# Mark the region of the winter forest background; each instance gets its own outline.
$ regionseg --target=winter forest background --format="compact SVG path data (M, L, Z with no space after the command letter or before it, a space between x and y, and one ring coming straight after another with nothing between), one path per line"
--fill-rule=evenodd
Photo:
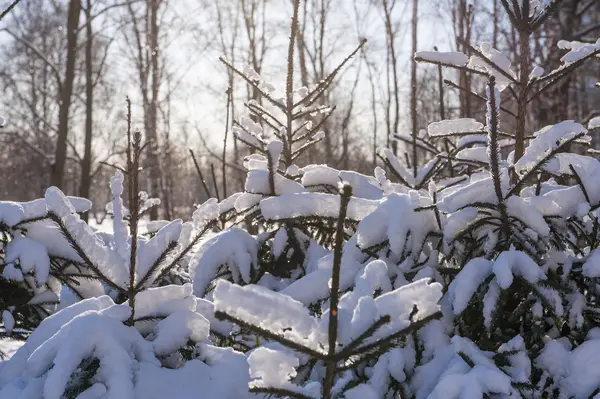
M143 175L143 188L163 200L156 212L164 219L189 215L194 205L208 198L200 183L188 148L192 148L205 175L210 176L210 164L214 165L221 198L241 189L244 176L239 160L249 153L230 133L226 153L226 188L220 183L228 85L232 87L232 120L245 113L244 101L260 96L218 61L223 54L234 64L247 64L270 81L283 81L291 2L247 0L217 1L93 1L89 5L83 0L79 18L70 22L76 31L74 52L67 53L68 1L27 0L3 19L0 35L1 56L2 114L9 122L0 135L3 176L0 188L3 199L24 201L39 198L50 184L60 186L67 194L95 198L92 214L101 218L110 196L108 178L113 171L101 162L118 163L123 161L125 119L123 102L126 95L132 99L134 126L144 129L156 143L155 155L147 156L151 171ZM298 78L302 85L309 86L325 78L364 36L369 42L337 78L325 101L337 110L323 127L326 134L324 142L306 154L304 164L326 161L331 167L370 172L376 163L376 147L389 145L389 134L398 131L409 132L414 125L411 119L412 3L407 0L353 1L321 0L302 2L297 58ZM466 44L456 41L458 35L474 46L486 40L516 64L519 38L498 1L420 0L417 10L417 50L462 50ZM598 64L590 63L537 101L527 123L534 130L557 120L576 119L585 123L596 113ZM560 11L562 17L550 20L532 38L532 54L548 71L560 65L560 53L553 52L559 39L582 40L597 37L599 18L596 4L570 0ZM421 129L440 117L437 67L419 64L416 73L416 128ZM444 118L483 116L484 104L462 92L444 85ZM447 70L443 77L481 93L484 82ZM60 90L72 80L70 100ZM52 176L54 160L64 165ZM67 72L68 56L74 64Z
M557 398L600 398L600 150L600 3L596 0L288 0L131 0L0 1L0 115L0 316L0 398L251 398Z

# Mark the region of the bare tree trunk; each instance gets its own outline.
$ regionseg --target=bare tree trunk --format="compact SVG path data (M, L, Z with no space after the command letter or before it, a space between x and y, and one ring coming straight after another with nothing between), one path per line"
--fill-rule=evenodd
M81 180L79 190L79 196L86 198L90 198L92 152L91 154L92 141L93 105L93 61L92 57L93 41L93 36L91 18L91 0L87 0L85 13L86 19L86 34L85 57L86 96L86 113L85 126L84 155L81 164ZM83 220L88 221L88 211L82 215Z
M462 43L457 39L457 50L466 53L468 52L468 46L471 40L471 26L472 10L471 6L467 4L466 0L458 0L459 5L455 9L455 24L457 24L457 38L461 38L465 41ZM471 112L471 95L464 91L460 91L459 95L460 113L460 117L469 117ZM471 79L468 73L464 71L459 71L459 85L462 87L470 90L471 84Z
M414 177L416 178L418 165L417 158L418 156L416 140L418 135L417 106L417 65L415 60L413 58L411 65L411 109L412 131L412 164ZM412 54L417 53L418 19L418 0L413 0L412 17Z
M64 173L67 151L69 112L72 98L73 84L75 76L75 64L77 53L77 31L79 24L79 17L81 10L81 0L71 0L69 4L67 26L67 48L65 74L61 91L60 98L58 129L54 163L51 173L51 185L61 188L64 186Z
M222 53L224 53L234 66L236 64L237 56L237 42L239 26L239 7L235 7L236 13L233 15L230 14L231 20L228 24L223 21L223 3L216 0L214 2L216 7L217 17L217 25L221 48ZM230 92L230 96L233 100L235 97L234 72L227 68L228 80L228 85ZM232 135L233 143L233 157L236 162L241 158L241 153L236 135ZM234 172L235 180L239 190L244 190L244 186L245 176L236 169ZM225 39L227 27L232 31L231 41L228 44ZM236 120L235 107L232 103L231 110L231 114L230 121Z
M521 158L524 152L525 142L525 129L527 109L528 86L528 82L531 66L530 51L529 42L530 38L529 11L529 2L524 0L521 12L523 16L520 20L518 28L519 38L519 91L517 101L517 115L515 136L515 151L514 160L515 162Z
M499 13L498 0L493 0L493 24L492 43L492 47L496 49L497 49L498 44L499 26Z
M302 24L299 24L298 29L296 42L299 61L299 66L300 72L301 82L303 86L308 87L309 85L308 70L306 56L305 34L306 28L306 22L307 6L308 2L306 0L304 3Z
M392 83L393 85L390 89L388 86L388 96L394 96L394 117L393 122L390 127L391 120L388 120L388 136L397 132L399 123L399 97L400 95L399 90L397 64L397 59L395 47L395 35L392 24L392 19L391 15L393 6L389 7L388 4L388 0L383 0L386 33L387 37L387 42L392 72ZM397 141L391 143L394 154L397 154ZM413 68L415 64L413 60Z
M169 87L165 101L160 108L163 124L164 137L163 156L164 161L162 165L166 168L173 164L171 141L170 139L171 127L171 91ZM167 220L172 220L173 214L175 213L172 185L173 173L165 173L161 171L160 176L161 200L162 208L164 211L163 217ZM166 81L167 85L169 85L170 81Z
M373 132L372 155L372 166L374 169L377 165L377 129L378 125L377 110L376 89L375 78L372 68L373 68L368 59L365 51L363 48L363 55L364 61L367 67L371 92L371 110L373 122L373 126L372 128Z
M150 183L151 195L158 195L161 191L161 170L159 165L158 148L157 118L158 114L158 97L160 74L159 68L158 23L159 0L149 0L150 14L149 23L150 27L148 40L150 47L149 51L151 63L150 67L151 81L151 95L149 99L146 132L146 137L150 141L148 154L146 159ZM158 207L153 207L150 212L150 219L155 221L158 217Z

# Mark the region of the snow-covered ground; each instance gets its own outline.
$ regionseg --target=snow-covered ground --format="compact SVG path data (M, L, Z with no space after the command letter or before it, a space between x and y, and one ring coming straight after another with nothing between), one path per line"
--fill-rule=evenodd
M22 346L24 342L15 340L4 339L0 339L0 352L4 353L5 355L5 361L9 358ZM0 359L0 365L2 361Z

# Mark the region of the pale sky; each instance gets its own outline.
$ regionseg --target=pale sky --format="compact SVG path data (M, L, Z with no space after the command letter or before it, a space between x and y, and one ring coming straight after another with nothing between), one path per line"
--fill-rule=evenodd
M203 49L205 44L196 39L209 40L215 32L211 30L214 11L198 5L197 0L175 0L187 4L183 13L178 10L174 27L178 39L168 48L169 62L181 82L175 93L176 98L173 105L173 130L185 123L193 127L195 123L216 142L222 140L225 116L226 68L217 60L221 52L217 49ZM373 8L368 14L361 14L360 33L356 28L353 0L335 0L337 5L331 16L327 36L326 49L334 51L328 62L331 69L355 48L360 34L368 39L367 48L371 61L375 63L383 79L385 71L385 51L381 44L385 40L381 13ZM419 49L430 50L436 44L441 50L449 49L452 36L449 25L437 15L437 0L420 0ZM272 40L262 76L269 79L280 91L283 87L289 28L285 27ZM398 0L395 11L397 16L402 15L402 20L398 54L402 82L407 92L410 67L410 36L411 0ZM292 18L288 0L273 0L267 11L269 22L284 25ZM353 79L359 60L358 56L346 66L346 70L340 79ZM133 81L123 87L123 92L127 92L135 103L138 90ZM243 46L246 42L245 32L241 31L239 41ZM368 83L364 79L358 90L368 90ZM205 30L205 35L194 33L197 28ZM243 111L242 103L238 100L236 109ZM369 99L370 94L361 97ZM362 68L366 76L366 68Z

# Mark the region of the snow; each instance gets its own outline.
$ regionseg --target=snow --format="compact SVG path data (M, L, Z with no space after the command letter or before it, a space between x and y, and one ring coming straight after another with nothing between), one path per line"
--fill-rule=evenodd
M497 304L501 293L501 289L497 282L496 277L489 283L488 290L484 296L483 301L483 307L484 325L487 329L491 328L493 314L496 309Z
M556 289L542 285L536 285L536 289L539 293L539 296L544 297L545 301L549 303L549 307L553 307L548 310L558 317L562 317L564 314L563 300L561 296Z
M317 302L319 300L327 298L330 293L329 283L331 276L332 261L332 256L328 256L321 259L318 269L295 281L280 291L282 293L306 305ZM346 255L342 258L340 284L341 289L346 289L351 285L360 266L357 262L351 262Z
M488 136L485 135L473 134L463 136L459 137L456 143L457 148L463 148L474 145L487 145L488 141Z
M199 206L196 209L193 213L192 218L193 224L195 229L199 230L203 228L207 223L215 219L217 219L221 210L221 204L227 204L228 201L234 201L238 198L233 196L223 201L219 204L215 198L209 199ZM230 205L222 205L227 208Z
M262 155L258 154L252 154L244 158L244 162L243 164L246 169L251 170L259 170L268 171L268 161L266 157Z
M577 41L558 40L558 47L561 49L570 49L560 60L565 64L570 64L578 61L588 56L592 53L600 49L598 43L594 44L581 42Z
M214 313L214 304L206 299L196 298L196 306L195 311L209 321L211 331L214 331L220 334L225 336L232 332L233 326L231 323L225 321L221 321L215 318Z
M216 277L219 266L226 265L232 274L235 281L240 282L250 282L252 270L257 263L258 249L258 243L256 239L245 231L238 228L232 228L217 234L203 242L194 256L190 261L189 266L190 273L194 284L194 293L198 296L202 297L206 292L210 283Z
M488 102L485 126L471 117L435 122L417 132L419 140L439 155L424 154L414 171L404 153L387 148L377 150L384 163L371 172L339 170L326 165L289 165L280 161L286 147L319 141L325 135L314 126L330 107L314 104L294 106L294 112L311 113L316 121L294 121L294 143L288 143L285 127L278 132L244 115L232 133L251 146L242 164L247 172L244 189L218 202L214 197L195 207L190 219L139 221L135 265L131 265L130 223L123 199L125 177L118 170L110 181L110 210L114 217L101 226L85 223L77 213L91 209L91 202L50 187L43 198L28 202L0 201L0 283L23 292L1 303L2 332L7 337L30 336L24 344L3 340L0 349L8 347L9 360L0 362L0 398L61 399L80 384L86 384L78 399L148 399L176 398L241 399L255 397L247 388L280 389L314 399L322 398L329 339L334 260L341 250L335 350L348 355L338 361L332 397L352 399L386 398L400 395L419 399L537 397L550 393L574 399L590 397L600 385L600 328L594 328L600 275L597 222L600 200L600 161L565 148L550 157L566 140L589 145L591 138L582 124L567 120L534 132L522 157L514 163L515 153L498 153L501 186L498 195L490 172L492 117L500 108L500 91L518 78L509 59L484 42L478 49L495 64L457 52L418 52L415 60L479 70L496 78L498 90L485 93L496 100L496 110ZM528 78L530 83L543 82L600 48L600 43L560 42L558 47L568 50L561 67L547 75L536 65ZM353 192L343 226L336 225L340 210L339 184L350 184ZM266 93L276 88L248 65L241 72ZM142 211L160 202L140 191ZM436 319L401 337L400 332L431 316ZM247 103L253 113L272 112L253 99ZM134 300L128 301L130 268L137 286ZM294 100L306 97L313 89L303 87L294 89ZM516 140L504 137L497 145L511 152ZM541 15L542 2L535 0L531 15ZM385 316L390 317L370 335L363 335ZM591 130L600 127L600 118L592 118L586 126ZM511 235L505 237L502 224L508 214ZM338 226L343 229L341 248L334 242ZM452 145L448 155L443 151L444 141ZM410 137L396 132L391 138Z
M373 337L383 337L399 330L406 328L410 323L409 317L413 310L413 306L416 305L418 311L413 316L412 320L417 321L436 313L439 309L438 303L442 296L442 288L441 284L433 282L426 278L424 278L403 286L393 291L383 294L375 299L375 305L379 316L389 315L392 316L391 322L387 324L376 332Z
M273 254L276 258L280 257L287 244L288 240L288 234L286 228L280 228L274 237L272 249Z
M270 193L269 178L269 172L265 170L250 170L247 175L245 186L246 191L250 193L261 194L266 194ZM274 177L275 194L286 194L303 192L305 189L301 184L276 173Z
M444 238L447 243L451 241L472 222L477 218L478 212L476 208L468 207L461 210L451 214L446 220L443 228Z
M518 352L518 353L509 355L508 358L511 365L506 371L516 381L521 382L525 382L529 380L531 375L531 362L527 354L526 347L523 337L520 335L516 335L515 337L500 346L497 353L503 353Z
M595 278L600 277L600 248L597 248L592 251L583 265L583 275L590 278Z
M574 175L570 167L573 166L579 174L581 174L579 169L585 170L591 170L598 167L597 165L598 161L591 157L583 155L571 153L558 153L548 162L543 167L544 170L557 175ZM586 173L582 174L586 176Z
M511 82L511 80L498 70L500 70L515 79L515 74L511 68L511 63L509 59L491 46L490 44L483 42L478 48L482 55L494 64L494 68L486 61L478 56L474 55L470 57L469 63L467 66L471 68L481 70L496 78L497 88L501 91L505 89Z
M325 133L325 132L321 130L319 131L318 131L310 138L314 141L318 141L324 139L326 134Z
M15 321L13 316L11 312L7 310L3 310L5 311L2 311L2 323L4 327L4 331L9 335L11 334L13 330L15 325Z
M0 201L0 221L4 223L9 226L13 226L19 223L24 217L24 211L23 207L19 204L15 202L7 201Z
M445 212L450 213L454 212L475 202L482 203L489 203L493 204L497 202L497 197L495 193L492 178L488 177L462 186L453 192L451 192L439 199L439 209Z
M485 147L475 147L473 148L465 148L459 151L455 154L456 159L470 161L482 162L487 163L488 159L487 150Z
M535 66L532 70L530 74L529 79L531 82L533 79L537 79L543 76L544 72L544 69L538 66Z
M85 299L67 308L44 319L37 329L31 334L26 342L2 368L0 368L0 387L5 385L23 372L26 368L28 359L36 349L60 330L62 326L78 315L87 311L97 311L105 309L114 304L111 298L107 296Z
M244 64L242 70L245 75L251 80L255 81L259 81L261 79L260 75L256 72L252 66L248 64Z
M282 389L289 389L295 391L299 391L298 387L288 381L297 375L296 369L299 365L299 359L291 354L280 350L274 350L263 346L252 351L248 358L248 363L250 367L250 376L251 378L250 387L276 387Z
M539 162L562 144L580 134L586 134L587 130L580 124L573 121L565 121L555 125L547 126L534 134L535 137L526 148L524 154L514 165L516 170L521 174L523 174L535 167Z
M25 236L18 235L11 240L6 249L5 261L10 263L18 261L21 271L26 274L35 270L35 278L38 286L45 284L48 280L50 269L50 259L46 247L40 243Z
M209 332L209 321L201 315L189 310L180 310L172 313L164 319L158 322L154 329L155 338L152 342L156 354L162 356L170 354L186 344L190 340L193 342L199 342L208 338Z
M47 318L10 360L0 364L0 397L23 397L61 399L67 385L80 366L82 360L92 357L98 359L100 366L94 378L94 384L79 398L164 398L167 392L177 398L194 398L200 390L206 398L243 398L247 396L248 367L244 356L229 349L218 348L198 343L199 358L187 362L177 370L162 368L157 356L171 353L189 341L200 342L208 337L208 320L194 312L183 310L174 312L156 325L152 342L145 340L134 327L127 327L123 322L129 317L131 310L127 305L114 305L107 296L82 301Z
M584 322L584 318L583 313L586 300L585 296L581 293L576 292L568 296L569 306L569 317L568 322L570 327L574 329L579 329L583 327Z
M492 270L496 277L499 286L503 289L509 288L512 284L514 276L515 275L522 277L529 282L534 284L541 280L546 278L544 271L524 252L511 249L511 250L502 252L494 262Z
M213 294L215 307L215 311L224 312L233 317L280 334L294 342L315 348L317 342L327 342L326 335L317 330L317 319L311 316L307 308L301 303L284 294L274 292L262 287L254 285L240 286L234 285L224 280L219 280Z
M303 86L301 87L294 90L294 91L300 98L304 98L309 94L309 90L307 87Z
M263 197L261 194L243 193L235 200L235 210L238 212L242 212L248 210L253 207L257 205Z
M75 212L75 208L64 195L61 191L54 187L50 187L46 192L46 199L48 210L55 213L60 219L65 228L73 238L76 243L84 250L89 258L103 275L117 285L123 287L128 283L128 265L123 264L123 260L118 253L107 247L99 236L83 221L79 217Z
M123 185L124 175L118 170L115 175L111 178L110 185L113 198L113 245L115 248L117 253L122 260L124 264L128 264L130 253L130 248L128 240L127 241L128 231L127 224L123 219L125 214L125 210L121 196L123 192Z
M55 187L51 187L46 190L45 197L46 202L48 207L48 210L54 212L58 216L62 218L71 214L75 213L75 209L73 206L59 189Z
M3 360L0 360L0 369L2 368L4 363L13 356L16 352L25 342L21 341L8 338L0 339L0 354L4 355Z
M451 346L439 353L433 361L419 370L422 377L426 373L430 375L432 383L420 385L416 397L436 399L449 398L473 398L484 397L484 394L500 394L507 395L511 394L512 390L510 377L500 370L488 356L489 355L479 350L473 342L460 336L453 336ZM463 353L470 358L474 364L472 368L457 354Z
M470 133L483 132L484 126L483 124L473 119L467 118L460 119L446 120L430 123L427 130L429 135L432 137L438 137L449 136L459 134Z
M148 273L152 272L152 276L146 281L145 286L149 286L159 274L162 269L159 267L155 268L153 272L151 268L160 257L171 247L176 244L182 229L182 222L179 218L162 227L150 240L138 239L138 249L136 261L136 282L140 282ZM161 263L161 267L169 262L171 257L167 256Z
M32 297L28 302L28 304L33 305L48 304L57 303L59 302L59 298L57 294L49 290L39 292Z
M296 194L287 194L263 199L260 203L261 212L264 218L268 220L277 220L294 218L299 217L317 216L335 218L339 217L340 205L340 196L336 194L316 193L298 193ZM379 202L377 201L360 198L352 197L348 205L347 212L347 218L355 220L360 220L376 208Z
M272 166L277 167L278 165L280 156L283 150L283 143L279 140L273 140L267 145L267 149L272 162Z
M23 275L20 269L20 268L15 267L15 265L11 263L8 263L4 268L2 275L5 279L9 280L18 281L23 281Z
M340 171L338 181L342 181L346 182L352 186L352 192L354 197L362 198L372 200L378 200L382 198L382 193L377 180L373 177L350 171Z
M136 374L135 399L162 399L166 398L189 399L197 399L200 391L203 398L212 399L249 399L254 396L248 394L248 369L245 356L226 349L217 348L222 351L219 358L209 364L196 359L186 362L181 368L175 369L162 368L147 362L140 363L140 367Z
M347 181L353 188L353 196L361 198L376 200L381 198L382 196L378 181L373 177L350 171L339 171L326 165L310 165L301 169L302 173L301 184L306 187L328 185L336 188L340 181Z
M18 203L23 209L23 220L38 218L46 216L48 204L46 198L42 198L31 201ZM66 200L75 211L75 212L80 213L85 212L91 209L92 203L90 200L78 197L66 196Z
M124 313L119 319L99 313L87 313L74 319L52 337L41 345L31 356L27 362L28 373L33 377L45 377L43 393L45 398L52 399L60 399L72 374L78 367L82 360L93 355L100 361L100 381L107 387L107 397L112 398L133 396L133 382L129 375L135 363L129 352L133 349L136 357L141 361L156 362L151 349L151 345L129 327L125 327L122 323L122 318L127 317L129 313ZM78 342L78 346L64 344L69 342ZM53 363L52 369L47 368Z
M345 394L345 399L375 399L380 398L370 385L366 384L360 384L355 387L346 391Z
M493 262L483 258L476 258L469 261L461 270L449 286L447 294L448 299L452 305L454 313L458 315L464 311L481 283L492 273Z
M418 61L422 60L427 62L436 63L441 63L446 65L459 66L466 66L469 61L469 57L465 54L460 52L450 52L428 51L421 51L416 53L415 54L414 58Z
M138 319L147 317L164 316L179 310L194 310L196 305L195 300L192 296L192 285L188 283L183 285L172 285L150 288L138 293L135 298L135 317Z
M552 189L540 196L530 198L529 201L545 215L558 215L564 217L568 217L577 214L581 204L586 202L584 195L579 187L574 186L572 187L565 187Z
M568 371L568 363L569 353L570 348L566 348L563 344L556 340L550 340L544 347L540 355L535 360L536 365L541 366L546 370L557 380L558 380L567 375Z
M429 231L436 229L437 224L434 213L430 211L419 212L414 209L426 204L416 191L412 191L408 194L391 194L382 200L376 209L361 220L357 228L357 243L360 248L367 248L383 241L388 238L391 251L397 254L401 254L405 246L412 252L413 256L417 256L423 241Z
M547 343L539 357L535 360L537 364L548 370L558 384L564 394L579 399L588 398L600 384L600 364L597 352L600 348L600 340L593 340L585 342L573 350L570 351L557 341L554 340Z
M544 236L548 236L550 233L550 228L546 222L541 212L529 201L517 196L510 196L505 202L508 214L517 218L522 221L539 235Z
M382 294L388 293L393 289L388 274L388 268L385 262L381 260L374 260L367 264L362 271L359 271L355 277L354 288L351 292L345 294L340 298L339 307L341 309L340 314L345 313L352 314L350 321L350 327L340 334L340 341L345 343L345 340L353 339L357 337L371 326L376 320L375 316L378 312L377 308L377 304L373 297L376 291L380 290Z
M408 185L413 186L415 182L415 178L412 171L409 171L408 167L401 160L396 157L391 149L387 148L382 148L378 150L378 155L387 161L394 170Z
M600 127L600 115L599 117L595 117L591 119L590 120L588 123L588 129L591 130Z
M232 129L233 133L236 137L238 139L243 142L258 148L262 148L262 143L261 139L257 137L253 134L235 125Z

